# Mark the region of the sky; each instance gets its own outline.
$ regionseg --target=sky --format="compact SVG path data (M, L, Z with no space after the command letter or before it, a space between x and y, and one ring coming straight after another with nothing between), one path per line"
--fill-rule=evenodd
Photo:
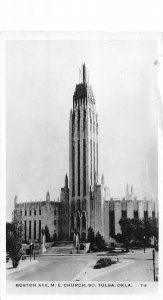
M135 193L139 199L157 197L157 108L156 104L157 78L157 69L154 63L157 59L157 45L155 40L129 39L84 40L56 40L6 41L6 60L6 171L7 219L9 219L13 209L14 197L16 193L19 202L24 201L45 200L47 189L50 193L51 200L57 200L60 195L60 190L64 185L64 175L69 173L69 116L72 105L75 87L79 82L79 69L84 61L89 72L89 81L92 86L98 115L99 127L99 174L105 174L105 183L109 186L111 197L121 198L125 196L126 184L133 185Z

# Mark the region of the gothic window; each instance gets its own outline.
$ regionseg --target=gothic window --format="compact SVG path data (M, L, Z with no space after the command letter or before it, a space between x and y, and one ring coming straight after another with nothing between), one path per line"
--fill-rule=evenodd
M75 193L75 143L73 140L72 145L72 197L74 197Z
M97 180L98 178L98 143L96 143L96 164L97 168L96 166L97 170Z
M96 134L98 134L98 123L96 121Z
M90 131L92 131L92 119L90 117Z
M94 170L94 174L95 172L95 140L93 143L93 158Z
M126 218L127 216L127 211L126 210L122 210L122 218Z
M77 230L80 230L80 219L79 212L77 212L76 222L77 226Z
M31 239L31 221L29 221L29 239Z
M71 205L71 210L74 211L75 211L75 202L76 201L72 200Z
M92 186L92 140L90 140L90 172L91 184Z
M86 110L84 109L83 123L83 130L85 130L86 126Z
M92 191L90 191L90 207L92 211L93 209L93 198Z
M41 239L41 220L39 220L39 239Z
M81 240L84 241L86 240L86 233L84 232L82 232L81 236ZM83 245L82 243L81 245ZM81 248L81 250L82 250L82 249Z
M86 142L84 138L83 140L83 187L84 197L86 194Z
M77 202L77 210L80 210L80 199L78 199Z
M74 217L72 213L71 216L71 230L74 230Z
M80 132L80 110L78 110L78 132Z
M86 228L86 219L84 211L82 214L82 230L85 230Z
M138 211L135 210L134 213L134 218L138 218Z
M80 140L78 140L78 196L80 196Z
M144 218L148 218L148 211L144 211Z
M34 239L36 239L36 220L34 220Z
M27 230L27 224L26 226L27 222L28 221L24 221L24 238L26 242L27 236L26 237Z
M82 210L86 210L86 199L83 199L82 204Z

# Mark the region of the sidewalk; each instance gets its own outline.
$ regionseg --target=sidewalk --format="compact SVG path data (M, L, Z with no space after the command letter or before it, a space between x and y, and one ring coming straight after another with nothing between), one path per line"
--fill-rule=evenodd
M21 260L20 259L19 264L17 268L13 268L12 263L12 261L10 257L8 264L7 262L6 265L6 275L8 275L19 271L23 269L25 269L37 263L39 261L32 259L30 262L30 258L26 258L25 260Z

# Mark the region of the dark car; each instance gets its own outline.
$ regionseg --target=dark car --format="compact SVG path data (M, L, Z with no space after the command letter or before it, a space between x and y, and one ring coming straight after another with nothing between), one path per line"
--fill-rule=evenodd
M124 253L129 252L125 249L127 248L118 247L114 247L116 248L111 251L114 253Z

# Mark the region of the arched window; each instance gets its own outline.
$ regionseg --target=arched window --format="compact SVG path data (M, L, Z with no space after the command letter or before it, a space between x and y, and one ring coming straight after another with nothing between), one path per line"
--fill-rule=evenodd
M71 217L71 229L74 230L74 216L72 212Z
M82 215L82 230L85 230L86 228L86 221L85 212L83 212Z
M77 230L80 230L80 216L78 211L77 213L76 222L77 226Z
M86 240L86 233L84 232L82 232L81 236L81 240L84 241Z

